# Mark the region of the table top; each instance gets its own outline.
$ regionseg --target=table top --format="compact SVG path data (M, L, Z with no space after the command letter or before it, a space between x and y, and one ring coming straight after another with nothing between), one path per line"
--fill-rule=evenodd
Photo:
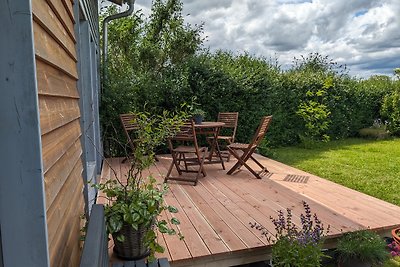
M195 128L208 128L221 127L225 125L225 123L223 122L214 122L208 121L204 121L200 124L194 124Z

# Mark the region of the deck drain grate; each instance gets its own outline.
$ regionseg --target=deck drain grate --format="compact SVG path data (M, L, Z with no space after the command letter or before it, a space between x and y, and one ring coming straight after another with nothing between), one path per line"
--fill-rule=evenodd
M270 178L273 174L273 173L266 171L268 172L263 172L259 174L262 178L266 178L266 179Z
M298 183L307 183L309 179L309 176L305 176L299 175L288 174L283 180L284 181Z

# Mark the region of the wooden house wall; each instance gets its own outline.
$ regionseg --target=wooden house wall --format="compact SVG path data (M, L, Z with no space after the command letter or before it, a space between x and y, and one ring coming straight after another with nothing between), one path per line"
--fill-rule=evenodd
M80 139L82 133L80 125L79 95L77 87L78 76L77 65L76 38L74 30L75 19L73 10L74 0L32 0L34 41L37 76L41 135L42 143L46 206L49 252L51 266L78 266L80 255L79 241L81 224L80 216L84 211L82 150Z

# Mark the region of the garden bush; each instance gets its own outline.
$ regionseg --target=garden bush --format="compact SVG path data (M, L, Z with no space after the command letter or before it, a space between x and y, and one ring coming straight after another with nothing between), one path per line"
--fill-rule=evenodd
M109 57L106 70L107 78L103 83L100 113L105 151L107 155L117 155L121 153L118 143L126 142L119 123L118 114L136 110L159 113L163 110L175 110L183 103L190 103L194 96L197 103L207 113L206 120L215 120L219 111L239 111L237 141L247 142L254 132L262 115L273 115L273 122L267 135L267 141L262 144L271 147L293 145L309 139L315 141L344 138L357 135L360 129L370 127L377 118L389 120L391 132L398 133L400 114L398 102L399 79L395 81L386 76L373 76L368 79L357 79L348 75L346 67L339 65L327 56L314 53L295 59L291 68L282 70L277 60L254 56L247 53L236 54L226 51L209 52L203 48L203 40L201 36L203 25L190 25L184 23L181 0L155 0L148 19L140 10L130 17L110 22L109 34ZM115 8L109 8L107 14L116 13Z

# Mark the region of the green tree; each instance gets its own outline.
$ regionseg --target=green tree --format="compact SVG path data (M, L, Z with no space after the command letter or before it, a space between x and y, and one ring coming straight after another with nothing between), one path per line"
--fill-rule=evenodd
M102 128L105 142L105 153L113 155L117 154L121 151L118 144L124 142L118 115L132 111L145 109L159 115L164 109L172 110L191 97L187 92L188 85L187 78L187 63L196 52L201 50L203 40L201 36L203 29L203 24L194 26L186 24L182 15L182 4L180 0L153 0L150 16L146 18L141 10L135 12L132 16L112 21L109 25L109 54L107 65L108 80L103 81L101 116ZM116 7L109 7L103 17L117 12Z

